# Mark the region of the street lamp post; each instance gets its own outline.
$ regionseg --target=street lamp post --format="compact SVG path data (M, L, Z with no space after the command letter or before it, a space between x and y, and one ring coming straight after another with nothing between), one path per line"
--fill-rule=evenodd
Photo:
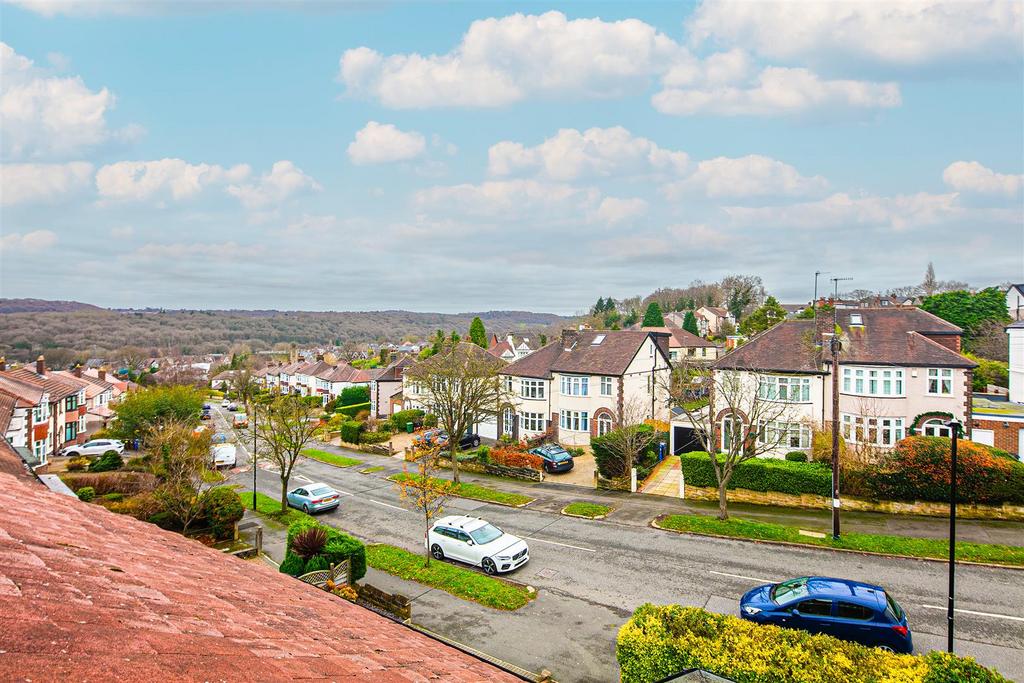
M948 591L947 624L947 651L952 653L954 649L954 612L956 517L957 489L957 458L958 438L961 427L961 423L955 419L945 422L951 431L951 471L950 494L949 564Z
M253 480L253 511L257 511L257 423L257 408L254 400L252 409L253 427L253 448L251 460L252 460Z

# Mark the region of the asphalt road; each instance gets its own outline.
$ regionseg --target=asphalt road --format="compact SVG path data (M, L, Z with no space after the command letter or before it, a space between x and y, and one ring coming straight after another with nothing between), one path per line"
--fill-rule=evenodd
M558 681L606 681L618 678L614 652L616 631L642 603L695 605L717 612L736 614L739 595L757 584L806 575L839 576L883 585L906 609L918 652L945 648L947 567L944 563L878 557L675 534L640 525L634 520L589 521L558 515L556 510L516 509L456 498L447 511L481 516L529 542L532 561L509 577L536 587L540 594L530 605L511 613L492 610L412 583L403 588L413 600L413 620L429 629L533 671L550 670ZM1024 679L1024 571L960 565L957 571L956 652L974 657L1013 679ZM388 470L369 475L305 459L296 466L292 486L317 481L329 483L344 494L339 510L323 515L323 520L368 541L384 542L422 552L423 522L417 514L403 508L393 484L385 476L402 470L400 461L361 453L347 453L371 465L384 465ZM280 492L276 472L259 470L259 491L275 496ZM251 490L251 471L238 473L235 481ZM588 499L585 489L573 499ZM383 588L395 591L397 583Z

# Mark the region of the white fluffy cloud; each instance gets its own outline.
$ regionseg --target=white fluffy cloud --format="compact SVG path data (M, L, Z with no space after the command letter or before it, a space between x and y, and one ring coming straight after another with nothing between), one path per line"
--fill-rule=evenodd
M661 190L670 199L678 199L687 193L700 193L709 198L732 198L785 196L792 197L810 195L825 191L829 183L820 176L805 177L791 165L762 155L749 155L737 158L720 157L699 162L695 171L687 178L664 185Z
M364 128L358 131L353 142L348 145L347 153L353 163L358 165L384 163L409 160L420 156L426 150L426 141L423 135L415 131L403 131L391 124L382 124L375 121L369 121Z
M207 164L190 164L181 159L167 158L153 161L125 161L103 166L96 174L97 191L102 199L140 201L155 199L168 199L180 200L193 197L207 188L244 180L252 172L248 165L238 165L230 168Z
M802 113L815 110L892 108L901 105L900 89L896 83L879 83L855 80L826 80L806 68L767 67L751 80L738 83L726 83L723 78L740 75L739 71L717 75L713 82L697 78L693 87L667 87L652 97L652 105L662 113L672 115L692 115L701 114L770 116ZM666 78L666 86L685 82L683 70L669 72Z
M92 164L85 162L73 162L64 164L0 164L0 205L8 206L17 204L53 201L69 197L83 190L91 184L93 170Z
M0 147L5 158L48 158L71 155L114 138L131 138L138 135L139 127L129 127L119 131L110 130L105 116L114 105L114 95L105 88L98 91L89 90L80 77L52 77L34 66L32 61L18 54L7 43L0 43L0 69L3 73L0 89L0 125L4 132Z
M674 176L684 171L689 161L686 153L663 149L649 139L633 135L623 127L607 128L592 128L582 132L575 129L563 129L537 146L527 147L519 143L508 141L499 142L490 148L488 154L490 175L499 176L511 175L524 171L541 171L545 176L557 180L572 180L583 177L604 177L627 174L663 173Z
M903 0L899 2L872 2L844 0L813 2L726 0L704 0L687 23L692 41L745 46L768 58L787 61L843 63L848 67L851 60L891 66L910 67L971 62L1018 62L1022 51L1022 4L1017 0L983 0L970 2L942 0Z
M419 208L433 211L461 213L472 216L506 220L512 220L529 216L542 216L546 218L573 216L597 204L600 195L596 190L576 187L558 183L543 183L529 179L491 181L478 184L463 184L451 186L439 186L418 191L414 196L414 203Z
M533 95L560 97L567 95L605 98L645 87L652 75L660 72L682 49L677 43L647 23L634 19L610 22L595 18L569 20L562 12L552 11L539 15L517 15L473 21L459 45L444 55L395 54L387 57L365 46L349 50L341 56L339 78L350 94L374 98L390 108L416 108L441 106L486 107L507 105Z
M975 161L958 161L949 165L943 172L943 180L949 186L958 191L982 194L1004 195L1011 198L1016 196L1024 184L1024 175L1002 174L994 171Z
M239 199L246 208L255 209L278 203L298 194L305 192L322 190L322 186L296 166L292 161L282 160L274 163L270 172L262 175L256 183L231 185L227 192Z
M38 230L25 233L11 233L0 236L0 252L36 252L45 250L55 246L58 240L57 235L49 230Z
M790 228L814 230L827 230L841 228L877 228L899 231L934 225L963 216L964 210L957 202L956 193L942 194L921 193L888 197L871 195L853 196L846 193L836 193L818 201L798 203L784 206L760 207L725 207L724 210L735 224L763 228Z
M240 244L233 241L219 243L205 242L164 244L158 243L145 244L130 253L131 262L152 263L172 263L200 261L244 261L266 253L266 248L262 245Z
M629 223L646 214L650 205L644 200L639 198L623 198L607 197L602 200L595 213L595 219L610 226L615 226Z

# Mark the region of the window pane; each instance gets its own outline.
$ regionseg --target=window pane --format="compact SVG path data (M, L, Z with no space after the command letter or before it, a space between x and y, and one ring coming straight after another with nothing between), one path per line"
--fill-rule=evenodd
M803 614L819 616L829 616L831 613L831 601L828 600L810 599L797 604L796 608Z
M870 620L874 615L873 610L861 605L840 601L837 605L837 612L836 616L840 618L862 620Z

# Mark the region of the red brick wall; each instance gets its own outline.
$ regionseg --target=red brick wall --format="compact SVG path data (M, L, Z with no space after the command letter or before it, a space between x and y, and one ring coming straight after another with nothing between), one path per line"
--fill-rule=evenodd
M926 333L921 333L927 338L957 353L961 353L961 336L957 335L930 335Z
M971 421L974 428L992 430L994 433L994 446L1013 454L1018 455L1019 438L1018 434L1020 429L1024 428L1024 423L1014 422L1006 422L998 420L978 419L974 419ZM1003 426L1008 423L1008 427Z

